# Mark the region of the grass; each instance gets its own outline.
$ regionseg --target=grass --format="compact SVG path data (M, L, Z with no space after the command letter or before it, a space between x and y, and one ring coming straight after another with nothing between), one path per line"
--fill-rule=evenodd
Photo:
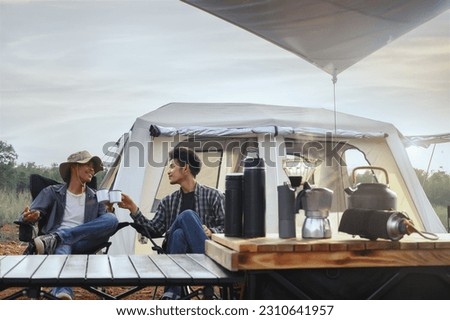
M31 203L31 195L27 192L23 192L17 193L14 191L4 190L0 190L0 226L13 223L13 221L17 219L25 207Z

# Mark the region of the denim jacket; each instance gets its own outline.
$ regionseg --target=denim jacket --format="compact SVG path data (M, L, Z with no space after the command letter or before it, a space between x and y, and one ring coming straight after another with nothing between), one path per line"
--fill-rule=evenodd
M29 210L39 210L41 214L39 222L39 234L47 234L56 231L61 225L64 214L66 202L67 184L59 184L46 187L41 191L32 203ZM85 224L101 215L106 213L106 208L104 204L98 202L95 191L86 186L86 197L84 219Z

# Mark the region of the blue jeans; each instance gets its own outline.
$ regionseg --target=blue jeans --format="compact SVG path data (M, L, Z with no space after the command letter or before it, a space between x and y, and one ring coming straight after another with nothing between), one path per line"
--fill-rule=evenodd
M168 231L167 253L170 254L199 253L205 253L205 242L208 238L205 233L202 227L202 223L196 212L190 210L186 210L179 214Z
M190 210L186 210L179 214L168 231L168 236L166 253L171 254L200 253L205 253L205 242L208 238L205 233L202 227L202 223L196 212ZM174 298L181 296L181 288L170 286L165 288L165 295Z
M111 213L106 213L99 216L95 219L88 222L72 228L59 229L56 233L60 237L61 242L55 250L55 254L83 254L92 252L95 249L102 243L107 242L111 235L113 235L118 225L118 221L115 215Z
M80 254L92 252L95 249L101 244L108 241L111 235L113 235L116 230L118 223L118 221L115 215L111 213L105 213L95 219L88 222L72 228L61 229L56 232L61 239L61 243L55 248L55 254ZM53 288L52 294L56 296L61 291L67 291L73 298L73 290L70 288L61 287L63 288Z

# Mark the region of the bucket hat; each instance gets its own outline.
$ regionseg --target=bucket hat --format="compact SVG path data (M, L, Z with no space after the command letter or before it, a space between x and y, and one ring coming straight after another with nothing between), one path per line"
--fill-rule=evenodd
M70 155L67 159L67 161L60 164L59 169L60 174L64 181L66 182L70 168L71 165L76 163L81 164L85 164L92 161L94 166L94 174L95 174L103 169L103 165L101 159L97 156L92 156L88 151L84 150L85 151L79 151Z

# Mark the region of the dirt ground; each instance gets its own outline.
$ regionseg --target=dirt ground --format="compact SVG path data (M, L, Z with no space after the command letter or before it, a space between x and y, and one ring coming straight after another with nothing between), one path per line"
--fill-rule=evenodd
M18 230L16 225L3 225L0 229L0 255L19 255L23 253L26 247L26 244L18 241ZM137 292L125 298L131 300L145 300L152 299L156 288L149 287ZM74 288L75 299L84 300L98 300L102 299L96 295L81 288ZM116 295L126 291L127 287L109 287L104 289L109 294ZM11 288L0 292L0 300L18 291L20 288ZM156 292L155 299L159 299L163 291L163 288L159 288ZM52 288L42 288L46 291L48 291ZM28 299L26 296L20 299Z

